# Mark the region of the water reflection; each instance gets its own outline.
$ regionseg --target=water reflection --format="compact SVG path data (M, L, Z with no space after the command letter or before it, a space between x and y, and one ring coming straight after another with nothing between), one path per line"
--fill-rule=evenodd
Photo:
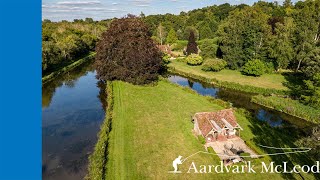
M89 63L66 74L54 80L43 85L42 98L42 131L43 143L42 147L43 179L53 179L57 180L64 179L83 179L87 172L88 156L92 151L97 139L97 135L100 125L104 118L105 113L103 107L105 103L99 99L103 99L105 95L103 84L99 84L95 76L96 74L90 62Z
M186 86L191 88L197 92L202 95L208 95L232 103L234 107L243 108L249 110L252 114L254 116L259 120L267 123L273 127L285 127L294 126L300 128L307 128L312 126L312 124L305 121L301 119L294 117L272 110L268 109L264 107L251 102L252 93L246 93L229 89L216 87L210 84L200 82L196 80L175 75L171 75L168 77L169 81L173 82L182 86Z

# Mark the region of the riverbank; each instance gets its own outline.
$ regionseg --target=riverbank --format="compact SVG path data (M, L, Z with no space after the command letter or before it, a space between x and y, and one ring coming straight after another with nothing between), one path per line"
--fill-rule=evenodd
M98 140L96 144L93 152L89 157L89 162L87 179L105 179L106 166L108 158L109 132L110 134L111 129L114 100L113 89L113 84L110 80L109 82L107 82L106 90L107 98L107 105L105 119L102 125L98 136Z
M265 95L276 94L283 95L288 94L289 90L282 84L287 80L280 74L266 74L260 77L254 77L242 75L240 72L233 70L223 70L219 72L206 72L201 70L201 66L189 66L182 62L174 60L168 64L168 71L172 73L176 74L190 78L196 79L204 82L218 86L232 89L245 92L252 93L256 93Z
M216 111L225 108L219 105L211 98L199 95L188 88L184 88L161 79L155 86L137 86L127 83L117 81L113 83L113 99L114 103L112 117L112 130L109 134L108 138L108 142L105 146L108 150L102 148L98 151L99 155L95 155L99 164L106 162L105 166L89 166L95 174L102 174L105 170L105 174L93 177L105 177L105 179L147 179L145 178L171 179L176 178L177 174L167 173L172 170L172 162L178 155L187 156L196 152L205 150L203 146L192 133L193 124L190 118L194 113L204 111ZM247 142L254 149L266 153L272 153L274 150L268 150L258 147L257 144L261 144L278 147L295 147L293 143L297 137L294 132L290 134L290 132L285 130L271 127L247 115L240 110L236 110L236 116L238 122L244 130L241 133L241 138ZM278 179L287 178L293 178L299 175L295 174L241 174L223 173L213 175L220 178L234 178L235 175L237 179L257 178L261 179L266 178ZM284 161L295 164L303 161L307 161L308 157L303 154L288 156L267 156L263 158L251 161L259 166L260 162L269 162L274 161L277 163ZM212 156L204 154L198 154L179 166L179 170L186 172L190 165L191 161L204 164L218 164L219 160L216 156ZM212 178L213 174L193 174L183 173L178 175L180 179L205 179ZM102 132L107 132L110 130L105 131L102 127Z
M42 82L43 84L48 82L55 78L57 76L65 73L79 66L88 61L93 59L94 58L96 53L95 52L91 52L90 54L85 57L78 60L69 65L62 68L47 75L43 77L42 78Z
M305 120L310 122L319 124L320 122L320 110L300 103L298 100L293 100L289 98L284 98L276 96L269 96L255 95L257 96L253 96L251 101L257 104L288 114Z

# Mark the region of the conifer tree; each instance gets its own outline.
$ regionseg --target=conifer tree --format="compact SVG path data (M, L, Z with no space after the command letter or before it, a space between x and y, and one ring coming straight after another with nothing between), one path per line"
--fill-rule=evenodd
M192 30L190 33L190 34L187 46L187 50L186 48L187 55L193 54L197 54L198 52L197 44L195 40L195 36Z

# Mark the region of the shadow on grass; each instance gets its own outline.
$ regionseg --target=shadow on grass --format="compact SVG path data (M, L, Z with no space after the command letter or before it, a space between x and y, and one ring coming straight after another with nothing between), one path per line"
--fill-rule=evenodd
M252 123L249 127L255 136L252 140L257 146L258 144L262 145L274 147L293 148L298 147L294 143L305 136L303 132L293 127L283 128L271 128L268 124L257 120L250 115L246 114L247 119ZM310 157L309 153L296 153L294 154L289 154L270 156L271 160L277 165L283 165L283 162L287 162L290 171L294 165L309 165L310 167L315 164L315 160ZM261 148L264 152L269 154L273 153L288 152L283 150L278 150L265 148ZM280 173L284 179L296 179L295 174L285 173ZM320 174L312 174L315 179L320 179ZM302 171L299 175L302 179L307 179Z
M299 72L286 72L281 74L285 77L286 81L283 85L290 89L290 94L293 98L297 99L296 98L300 97L300 96L303 92L303 84L304 86L303 79L303 74Z

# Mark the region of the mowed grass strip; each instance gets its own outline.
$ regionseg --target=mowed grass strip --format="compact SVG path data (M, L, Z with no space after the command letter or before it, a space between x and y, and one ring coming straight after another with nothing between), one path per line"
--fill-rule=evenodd
M265 88L275 89L280 90L287 90L289 89L282 84L287 81L286 80L284 76L280 74L265 74L259 77L257 77L242 75L241 72L235 70L231 70L225 69L219 72L206 72L201 70L201 66L189 66L185 63L174 60L167 65L180 71L189 73L207 78L212 78L216 79L220 81L224 81L238 83L242 85L248 85L256 87Z
M210 102L207 98L194 93L188 92L178 86L165 81L159 81L156 86L137 86L122 82L116 81L114 84L114 108L112 124L112 131L110 132L109 151L108 157L106 179L206 179L211 178L230 179L245 179L249 178L262 179L268 178L277 179L281 179L281 175L277 174L234 174L230 173L218 174L200 174L186 173L192 161L198 164L218 164L220 160L215 156L201 154L194 156L183 163L179 168L183 173L179 174L167 173L173 170L172 165L172 161L180 154L184 158L196 152L205 150L203 146L192 133L193 125L191 121L191 117L194 113L204 111L216 111L224 108ZM246 118L236 113L239 123L244 129L243 135L244 140L248 140L254 136L249 128L250 124ZM269 162L270 158L262 158L265 162Z

